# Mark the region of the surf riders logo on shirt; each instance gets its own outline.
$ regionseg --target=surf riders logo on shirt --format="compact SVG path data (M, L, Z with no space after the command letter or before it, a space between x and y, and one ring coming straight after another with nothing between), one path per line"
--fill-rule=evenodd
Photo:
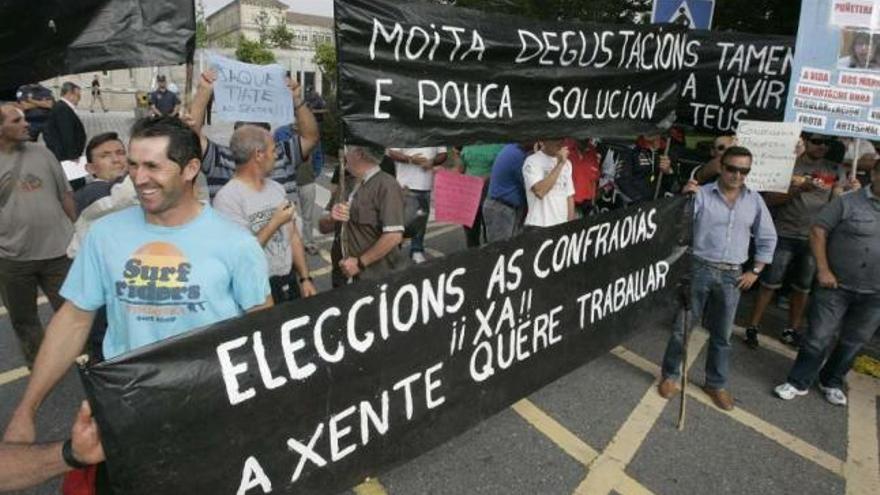
M204 303L201 299L201 286L190 283L192 265L176 246L163 242L152 242L141 247L133 253L125 263L121 280L117 280L115 284L117 298L129 305L130 312L160 317L182 315L186 311L195 312L204 310Z

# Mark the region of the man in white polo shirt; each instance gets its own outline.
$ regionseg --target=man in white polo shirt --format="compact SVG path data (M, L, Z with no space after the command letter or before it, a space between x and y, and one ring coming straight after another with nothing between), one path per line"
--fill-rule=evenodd
M561 139L541 141L540 149L526 159L523 168L523 176L528 206L528 212L524 224L528 227L551 227L574 219L574 189L572 177L572 166L568 158L568 150Z
M397 180L406 191L406 205L417 210L419 215L428 216L430 211L430 196L433 185L435 168L446 161L446 147L421 147L419 148L388 148L387 155L395 162ZM425 262L424 249L424 240L427 221L423 227L412 236L410 247L410 253L413 260L416 264ZM409 221L409 217L404 220Z

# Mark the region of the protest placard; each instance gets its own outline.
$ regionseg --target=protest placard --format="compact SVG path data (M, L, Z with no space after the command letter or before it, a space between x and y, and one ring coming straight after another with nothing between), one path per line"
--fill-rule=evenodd
M794 37L786 36L760 35L727 31L717 32L699 30L689 33L687 47L688 61L684 70L680 104L678 108L676 122L693 128L714 133L734 132L741 120L780 121L784 120L794 49Z
M672 125L680 96L681 70L688 60L686 28L678 25L603 25L537 20L423 2L398 2L386 0L337 0L335 7L339 60L339 103L347 142L355 144L373 143L400 146L424 146L537 140L568 135L576 138L620 136L655 132Z
M877 16L880 11L880 0L817 0L802 3L796 49L785 115L786 122L798 122L808 131L831 135L880 140L880 119L876 118L880 109L877 96L880 89L880 54L877 49L880 33L875 33Z
M436 447L577 367L608 352L641 330L670 325L677 309L677 284L688 268L686 198L676 197L579 220L432 261L377 281L364 281L176 336L82 370L83 382L101 431L114 492L132 495L167 493L253 494L284 493L304 495L340 493L367 478Z
M295 118L292 95L286 83L285 70L282 66L276 64L263 66L244 63L211 53L208 64L219 74L214 86L214 111L219 119L229 121L264 122L280 125L293 123Z
M484 182L483 178L464 175L442 169L435 174L434 187L435 221L463 225L469 228L473 226L480 203Z
M746 180L746 185L753 190L764 192L771 192L788 193L796 157L796 148L801 132L801 125L796 123L745 121L740 122L737 132L737 144L748 148L753 155L751 171Z

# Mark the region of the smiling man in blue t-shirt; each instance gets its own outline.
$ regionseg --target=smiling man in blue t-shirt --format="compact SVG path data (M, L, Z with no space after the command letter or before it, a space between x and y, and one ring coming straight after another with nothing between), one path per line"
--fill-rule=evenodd
M34 365L31 380L6 432L5 441L34 442L34 414L45 396L64 375L85 344L96 310L107 305L108 328L103 347L107 359L183 332L273 305L268 283L267 263L260 246L249 232L226 220L198 201L193 191L193 182L199 171L200 144L197 135L176 117L160 117L141 120L132 129L129 156L129 173L137 192L140 204L102 218L92 226L61 290L67 301L51 321Z

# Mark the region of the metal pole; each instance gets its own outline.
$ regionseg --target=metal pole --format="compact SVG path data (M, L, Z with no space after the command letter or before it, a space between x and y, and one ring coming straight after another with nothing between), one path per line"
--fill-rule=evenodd
M689 340L691 332L690 327L690 319L689 302L684 304L681 310L682 314L683 338L682 370L681 379L681 386L680 407L678 421L678 430L682 431L684 427L686 411L686 400L688 368L688 356ZM682 299L689 299L687 295L682 295Z
M691 280L690 275L686 275L680 281L678 287L678 297L681 310L681 322L683 334L683 343L680 408L678 422L678 430L682 431L685 423L689 357L688 356L689 342L692 331L691 312ZM692 256L693 242L693 224L695 201L695 195L689 193L684 216L687 222L684 232L684 236L680 239L680 245L687 245Z

